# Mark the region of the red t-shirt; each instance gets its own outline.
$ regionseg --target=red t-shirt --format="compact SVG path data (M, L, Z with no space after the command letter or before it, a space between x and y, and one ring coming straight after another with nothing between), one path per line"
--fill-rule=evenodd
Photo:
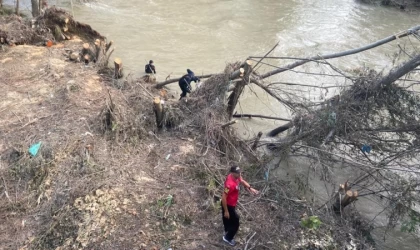
M235 179L230 173L226 178L224 186L224 191L227 195L227 205L230 206L236 206L238 200L239 194L239 186L241 181L241 177L240 177L237 179Z

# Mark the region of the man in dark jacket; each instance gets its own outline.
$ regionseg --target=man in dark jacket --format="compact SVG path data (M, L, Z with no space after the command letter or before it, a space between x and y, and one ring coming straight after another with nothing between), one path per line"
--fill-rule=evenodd
M194 73L189 69L187 69L187 73L189 74L184 75L179 81L179 85L182 91L182 93L180 97L180 101L183 97L186 97L187 93L191 93L192 88L191 87L191 81L198 82L200 82L200 79L194 75Z
M149 74L153 74L152 73L156 74L155 66L153 64L153 60L150 60L148 65L147 63L145 66L145 72Z

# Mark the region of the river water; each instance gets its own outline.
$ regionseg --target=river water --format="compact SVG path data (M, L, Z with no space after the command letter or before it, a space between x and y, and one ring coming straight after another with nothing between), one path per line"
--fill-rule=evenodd
M71 5L69 0L53 0L49 2L72 11L77 20L87 23L111 40L115 42L114 56L122 58L126 72L130 72L135 76L141 76L148 60L153 59L156 65L158 81L163 80L169 75L174 78L184 75L188 67L198 75L222 72L227 62L242 61L250 55L262 56L279 41L279 46L273 51L272 56L286 56L303 57L338 52L362 46L420 24L420 12L404 12L391 8L365 5L353 0L179 0L175 1L161 0L100 0L89 3ZM328 61L343 70L348 70L365 65L378 69L389 69L392 64L392 55L398 51L397 42L402 46L413 46L407 38L362 53ZM250 87L240 101L238 112L289 117L289 111L255 87ZM375 225L379 228L374 231L374 238L380 243L378 249L419 249L419 241L408 235L393 230L386 243L382 241L386 216L378 216ZM289 72L276 76L277 80L307 84L342 85L347 83L341 77L323 77ZM238 128L244 138L251 137L260 131L267 132L282 122L253 119L252 121L240 122ZM301 93L313 101L332 94L339 89L330 89L328 93L310 88L298 88ZM374 202L360 201L357 207L369 218L373 218L381 209ZM308 64L296 69L305 72L335 74L333 70L313 64ZM311 184L317 189L321 200L326 198L324 186L321 182L313 180ZM294 172L305 171L305 168L295 168L306 164L301 163L284 166L286 172ZM291 61L269 61L276 66L285 65ZM273 68L263 66L258 72L263 73ZM169 87L179 94L177 83Z
M79 20L90 24L102 34L115 42L116 48L114 55L123 59L125 68L137 76L141 75L148 60L152 58L157 66L157 80L163 80L169 75L174 78L185 74L188 67L198 75L223 71L227 62L242 61L250 55L263 55L277 42L281 42L272 55L276 56L295 56L300 57L337 52L364 45L411 27L420 24L419 13L408 13L393 9L363 5L354 0L285 0L281 1L271 0L181 0L176 1L158 0L100 0L93 3L73 6L74 16ZM395 43L342 59L331 60L336 66L349 69L367 64L378 69L389 67L392 54L397 51ZM238 112L286 117L290 115L284 107L273 101L258 88L251 88L241 101ZM240 124L243 137L251 137L260 131L266 132L282 122L253 119L254 121ZM325 84L344 84L343 79L331 78L326 79L310 77L301 74L287 73L281 75L282 81L312 83L321 81ZM305 93L313 98L319 98L319 90L305 89ZM319 72L320 68L302 67L302 71ZM57 5L71 7L65 0L56 0ZM285 65L291 61L272 61L276 65ZM179 93L177 83L169 87ZM261 74L272 68L265 67L259 70ZM330 89L327 95L334 94L335 89ZM324 68L323 73L335 73Z

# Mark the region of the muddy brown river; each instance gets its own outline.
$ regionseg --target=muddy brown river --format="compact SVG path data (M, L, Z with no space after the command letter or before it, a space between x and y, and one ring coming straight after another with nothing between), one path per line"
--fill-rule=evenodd
M130 72L135 76L141 76L148 60L153 59L156 65L158 81L163 80L169 75L173 78L183 75L188 67L198 75L222 72L227 62L242 61L250 55L262 56L277 42L281 42L271 55L276 56L305 57L342 51L362 46L420 24L420 12L403 12L397 9L366 5L354 0L180 0L175 1L161 0L100 0L89 3L71 5L69 0L53 0L52 3L72 11L76 19L87 23L114 42L116 47L114 55L123 59L126 72ZM392 64L392 55L398 52L397 44L410 46L408 38L355 55L328 61L344 70L348 70L365 65L378 69L389 69ZM255 87L250 87L240 101L238 112L289 117L289 111ZM383 214L375 218L375 229L373 235L378 244L378 249L419 249L420 242L410 235L401 233L398 229L388 232L387 240L383 242L384 226L387 220ZM338 77L310 76L293 72L288 72L275 77L286 82L298 82L307 84L346 85L345 81ZM244 138L251 137L260 131L267 132L282 122L253 119L252 121L240 122L237 127ZM371 220L381 209L375 202L363 199L357 202L357 208ZM339 89L329 89L328 93L310 88L300 88L301 93L314 100L334 94ZM334 74L332 70L313 64L308 64L297 69L301 71ZM286 172L297 173L304 170L304 163L292 164L293 161L277 172L280 176ZM311 183L320 202L327 197L323 184L315 178ZM285 65L291 61L271 61L276 66ZM263 73L272 68L263 66L258 72ZM169 87L179 94L177 83ZM27 1L22 4L28 9Z

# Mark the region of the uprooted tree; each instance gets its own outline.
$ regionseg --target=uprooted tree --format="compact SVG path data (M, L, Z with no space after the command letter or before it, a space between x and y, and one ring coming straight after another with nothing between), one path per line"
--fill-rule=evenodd
M211 77L192 93L188 103L169 103L165 109L166 114L160 120L161 124L173 127L180 127L194 124L202 127L209 147L216 147L225 154L235 154L226 128L235 122L231 120L236 105L244 87L252 83L260 87L276 100L294 112L291 121L269 132L264 140L268 143L271 149L283 156L290 152L296 155L308 158L321 169L319 173L326 182L335 183L333 172L343 168L351 168L358 177L349 179L346 183L340 184L338 190L331 198L328 208L338 213L354 201L363 196L375 196L382 201L389 216L389 226L393 227L408 218L420 218L414 207L419 204L420 170L418 156L420 149L420 99L418 93L411 88L420 84L417 71L420 64L420 55L415 49L409 50L400 48L401 52L406 58L386 74L366 68L358 69L352 76L329 63L327 59L341 57L361 52L410 35L420 41L419 26L408 30L363 47L339 53L308 58L294 58L268 57L269 53L261 57L249 57L246 62L229 65L224 74L205 75L201 78ZM343 87L335 86L340 92L318 104L299 94L278 86L294 85L304 87L313 87L325 90L327 88L301 83L269 82L268 78L283 72L287 72L306 63L315 63L328 67L352 84ZM268 59L297 59L294 63L273 70L263 74L259 74L252 70ZM177 116L172 113L180 110L184 113L199 114L196 119L183 119L181 114ZM155 85L158 89L179 79L172 79ZM256 140L249 143L255 148L261 137L257 136ZM241 145L252 153L250 145ZM251 66L251 60L257 61L257 65ZM280 137L276 136L286 131L287 135ZM255 116L263 118L273 118L259 115ZM236 113L234 117L243 117ZM249 114L244 117L253 117Z

